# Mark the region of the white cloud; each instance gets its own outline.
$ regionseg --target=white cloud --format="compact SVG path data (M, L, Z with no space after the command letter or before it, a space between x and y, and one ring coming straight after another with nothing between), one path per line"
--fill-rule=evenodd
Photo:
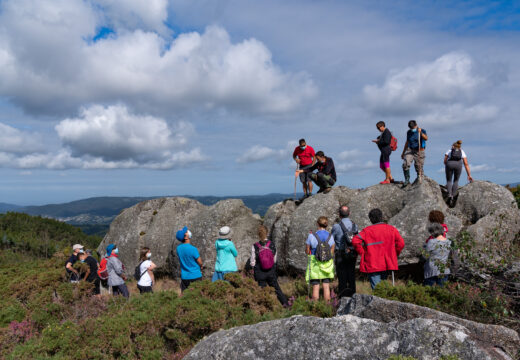
M103 0L99 2L104 8L79 0L38 1L34 0L7 0L0 3L0 96L6 96L26 110L40 114L69 113L86 104L123 102L130 103L139 110L164 114L182 110L223 108L251 113L284 113L294 109L316 94L316 87L306 74L285 72L274 63L270 50L261 42L253 38L233 43L225 28L210 25L203 33L194 32L179 34L175 39L161 34L160 28L166 16L165 1L117 1ZM110 21L117 23L117 34L93 42L92 38L101 26L110 25Z
M496 168L487 164L479 164L477 165L470 165L470 169L472 173L479 172L483 172L493 170Z
M355 149L351 150L347 150L342 152L338 154L337 159L342 161L356 159L357 157L358 159L361 154L361 153L358 149Z
M336 164L335 168L338 173L356 173L365 172L368 170L378 169L379 168L376 162L369 160L371 161L365 162L357 161L346 163L340 163Z
M243 153L244 154L235 160L239 163L251 163L271 159L278 161L282 161L284 159L291 158L294 150L298 143L295 141L289 141L284 149L273 149L265 146L259 145L255 145L250 148Z
M470 122L474 123L484 123L489 121L493 121L499 116L499 110L498 106L481 104L466 107L460 104L456 104L443 107L437 107L426 114L415 117L419 123L432 129L441 128L446 128L454 124L466 123Z
M382 86L374 85L368 85L364 87L363 91L366 102L375 112L386 114L390 113L397 114L404 114L420 112L425 105L453 103L457 101L471 99L479 87L485 83L485 79L475 74L473 61L469 54L454 52L443 55L431 63L422 63L399 70L392 70Z
M44 148L41 136L31 133L25 132L4 124L0 122L0 152L9 152L19 154L26 154L43 150Z

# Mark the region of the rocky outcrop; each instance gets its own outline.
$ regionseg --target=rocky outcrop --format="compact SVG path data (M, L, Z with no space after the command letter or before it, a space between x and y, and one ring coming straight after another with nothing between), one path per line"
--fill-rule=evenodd
M353 190L342 186L335 188L327 194L317 194L305 200L299 205L290 200L272 205L265 215L264 223L271 231L271 237L282 251L280 266L290 272L304 272L306 265L304 252L305 240L310 230L316 230L316 221L319 216L326 216L331 224L339 220L338 211L339 205L346 204L351 208L351 218L362 228L370 225L367 212L376 207L381 209L386 220L398 229L403 237L406 245L399 258L400 265L416 263L421 253L423 243L427 236L428 215L431 210L441 210L445 215L450 237L455 239L462 230L467 231L473 238L477 244L487 244L494 234L500 246L511 242L520 231L520 212L512 195L506 188L489 182L477 181L460 188L456 208L448 208L444 200L440 186L433 179L425 178L424 182L401 189L400 185L376 185L360 190ZM496 229L500 229L500 236L496 235Z
M234 199L224 200L208 207L192 199L175 197L177 198L160 198L142 202L125 210L113 221L107 234L97 250L104 255L107 244L114 243L119 247L119 256L130 273L138 263L139 251L141 247L146 246L150 248L152 253L152 260L164 271L179 276L179 265L175 250L179 243L175 238L175 232L186 225L193 233L192 244L198 248L205 267L204 275L209 277L214 270L216 254L214 243L218 236L218 229L226 224L231 227L233 232L232 239L238 251L237 263L238 267L244 267L250 255L251 244L257 241L258 226L261 222L241 200Z
M487 348L471 335L467 328L454 322L432 319L414 319L401 322L385 323L349 315L345 315L326 319L312 317L296 316L286 319L271 321L219 331L202 340L190 351L184 359L282 359L328 359L349 359L386 360L391 355L411 356L420 359L438 359L444 355L456 355L460 359L508 359L507 355L498 358L495 353L490 353Z
M483 324L464 319L428 308L412 304L384 299L375 296L359 294L355 294L352 298L342 298L337 313L339 315L352 315L363 318L385 323L403 323L416 318L444 321L458 324L464 328L466 334L495 358L502 359L504 353L510 354L512 358L520 349L520 339L517 332L504 326Z

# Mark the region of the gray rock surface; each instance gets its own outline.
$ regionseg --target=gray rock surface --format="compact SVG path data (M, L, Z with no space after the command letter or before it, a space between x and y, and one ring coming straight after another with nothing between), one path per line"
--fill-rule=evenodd
M489 239L489 233L498 228L508 236L500 236L500 241L505 244L511 241L520 231L520 213L512 195L506 188L489 182L477 181L460 188L457 205L452 209L448 208L444 201L440 186L433 179L425 178L422 184L411 185L403 189L398 185L376 185L360 190L354 190L343 187L334 188L330 193L315 195L305 200L298 206L292 201L274 204L267 211L264 222L271 231L271 237L283 252L281 267L290 272L303 272L306 267L304 251L306 238L310 230L316 230L316 219L320 216L327 216L331 225L338 221L338 208L342 203L351 207L351 218L362 228L370 225L367 212L376 207L381 209L386 220L398 229L405 241L405 247L399 258L400 265L417 263L427 236L428 215L431 210L439 210L444 213L449 230L448 236L455 239L462 230L467 230L478 244L485 244Z
M150 248L152 253L152 259L162 271L169 272L179 276L179 265L175 250L179 243L175 238L175 232L186 225L193 233L192 244L198 248L205 267L204 276L210 276L214 270L216 254L214 243L218 236L218 229L226 224L231 227L233 231L232 239L238 251L237 263L238 267L244 267L249 257L252 243L257 241L257 234L258 226L261 222L241 200L233 199L220 201L214 205L207 207L192 199L175 197L177 198L160 198L142 202L125 210L113 221L107 234L97 250L104 255L107 244L114 243L119 247L120 257L126 267L128 276L133 274L133 269L138 264L139 251L141 247L146 246Z
M457 323L433 319L414 319L398 323L385 323L349 315L326 318L296 316L286 319L271 321L219 331L200 341L183 359L217 359L221 360L236 359L310 359L349 359L386 360L390 355L398 354L426 360L439 358L443 355L456 355L461 359L492 359L496 357L471 336L467 329Z
M517 332L513 330L503 326L484 324L464 319L448 314L428 308L412 304L389 300L370 295L358 294L354 294L353 298L342 298L337 313L339 315L352 315L363 318L385 323L402 323L417 318L439 320L458 324L466 328L465 333L473 339L490 354L499 359L506 358L502 354L506 353L514 357L520 349L520 339Z

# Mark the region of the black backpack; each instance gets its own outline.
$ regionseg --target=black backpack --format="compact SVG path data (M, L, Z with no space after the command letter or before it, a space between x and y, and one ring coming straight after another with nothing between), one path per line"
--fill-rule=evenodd
M462 150L460 149L452 149L451 152L449 159L451 161L460 161L462 158Z
M318 242L316 249L315 256L316 259L321 262L325 262L330 260L332 259L331 248L328 242L333 234L329 233L329 234L326 241L321 241L320 238L316 232L313 235L315 236Z
M345 224L340 220L339 224L343 232L343 240L345 244L345 253L352 255L356 254L354 251L352 244L352 239L354 235L358 234L358 229L356 224L352 222L352 230L350 231L346 228Z
M148 269L141 273L140 268L140 267L144 261L143 261L138 264L140 265L137 265L134 271L134 277L136 281L139 281L142 276Z

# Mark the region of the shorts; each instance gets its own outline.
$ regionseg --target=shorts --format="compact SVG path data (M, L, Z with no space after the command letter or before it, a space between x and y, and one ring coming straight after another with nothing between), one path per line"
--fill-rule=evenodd
M137 285L138 288L141 294L144 293L153 293L152 286L143 286Z
M327 284L331 282L331 280L330 278L327 278L323 279L311 279L310 282L311 285L319 285L320 283Z
M299 174L300 181L304 184L311 182L311 177L310 179L311 172L303 172ZM306 166L304 166L300 168L300 170L304 170L308 169L312 167L312 164Z
M391 151L390 147L385 147L380 150L381 151L380 160L380 168L384 170L385 169L390 167L390 159Z

